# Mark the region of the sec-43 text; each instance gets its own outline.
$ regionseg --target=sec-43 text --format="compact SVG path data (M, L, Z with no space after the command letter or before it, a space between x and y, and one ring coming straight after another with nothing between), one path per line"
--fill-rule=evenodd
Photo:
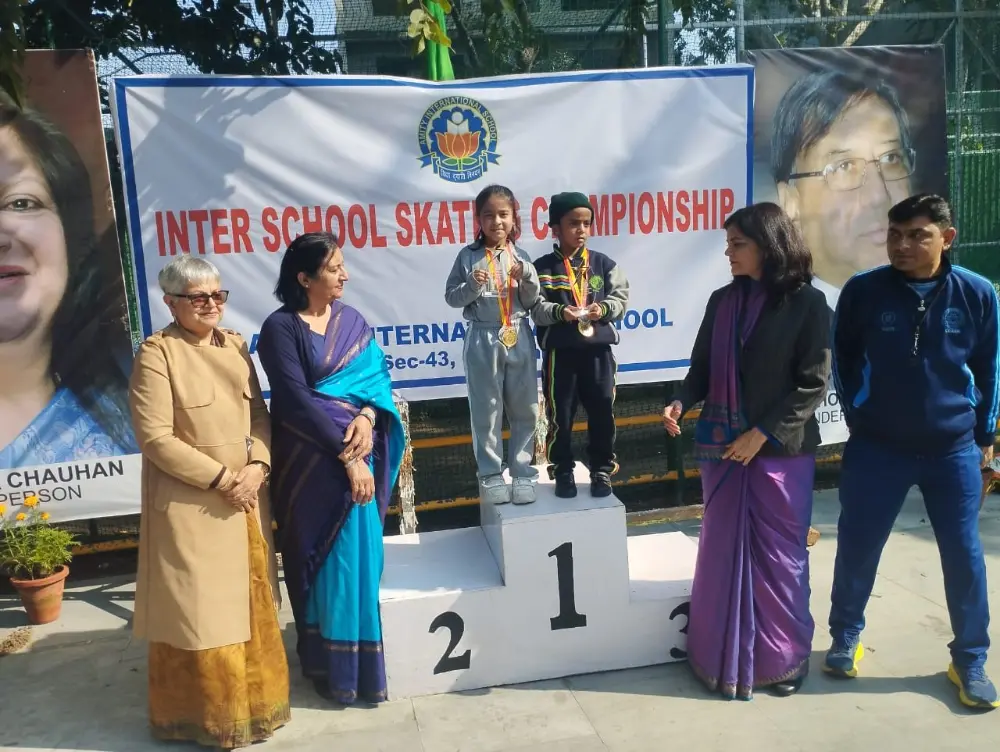
M447 352L443 351L433 351L423 357L415 356L404 357L400 356L394 357L389 354L385 354L385 361L389 370L400 370L415 369L421 366L437 368L445 368L450 370L456 368L456 363Z

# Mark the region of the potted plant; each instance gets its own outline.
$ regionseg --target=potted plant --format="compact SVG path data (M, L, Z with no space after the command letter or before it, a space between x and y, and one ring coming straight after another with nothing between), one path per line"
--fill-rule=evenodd
M69 532L49 525L49 514L39 508L37 496L25 499L22 510L8 517L6 507L0 503L0 567L9 574L11 583L18 593L31 624L48 624L58 619L61 611L65 580L69 573L68 564L72 557L71 549L75 542L74 536Z

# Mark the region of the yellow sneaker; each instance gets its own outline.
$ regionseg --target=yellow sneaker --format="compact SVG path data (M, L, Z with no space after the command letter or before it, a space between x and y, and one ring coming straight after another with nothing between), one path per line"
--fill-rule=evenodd
M835 640L826 654L823 669L826 673L843 678L855 678L858 674L858 665L864 655L864 648L860 640L844 644Z

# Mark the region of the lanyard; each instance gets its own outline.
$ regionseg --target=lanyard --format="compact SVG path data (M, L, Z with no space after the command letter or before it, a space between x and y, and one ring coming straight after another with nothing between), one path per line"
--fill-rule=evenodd
M911 355L914 359L919 358L919 350L922 327L930 308L944 287L943 283L939 282L928 300L921 297L917 311L920 315L915 324L913 335Z
M583 308L586 303L589 273L589 250L585 247L580 252L581 258L580 275L578 279L573 268L569 257L563 256L563 262L570 285L574 301L577 307Z
M494 258L494 249L486 249L488 266L492 277L496 285L501 319L501 324L510 327L513 307L513 280L509 272L513 267L513 257L510 242L505 249L510 257L505 286L501 273L502 267L502 252L499 266Z

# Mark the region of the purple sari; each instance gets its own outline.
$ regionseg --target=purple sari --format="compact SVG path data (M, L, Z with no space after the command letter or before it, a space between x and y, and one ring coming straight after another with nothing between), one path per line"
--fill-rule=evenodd
M696 675L711 689L728 698L751 699L753 689L795 679L807 674L814 624L809 609L809 576L806 540L811 513L815 461L812 455L754 458L748 465L721 458L727 446L749 428L740 409L739 354L757 322L766 298L759 286L735 284L727 291L718 306L712 332L708 395L695 431L695 452L701 463L704 513L691 600L688 659Z
M403 428L393 402L389 374L370 327L358 311L335 301L324 338L314 334L295 312L283 308L271 315L262 327L258 351L271 388L272 443L272 500L287 590L293 611L298 638L297 649L305 676L316 680L319 691L347 704L359 698L378 702L386 697L385 671L378 614L378 582L382 566L381 529L399 469L403 446ZM338 456L343 451L344 431L366 405L375 409L374 446L369 464L375 479L375 498L370 506L360 507L352 501L349 479ZM343 529L356 530L359 511L377 510L377 518L371 517L369 541L341 540ZM333 630L334 610L344 608L344 595L349 596L352 619L372 622L349 631ZM345 572L341 553L331 556L335 548L349 547L358 569ZM339 593L319 593L318 588L339 587ZM317 602L323 612L316 617Z

